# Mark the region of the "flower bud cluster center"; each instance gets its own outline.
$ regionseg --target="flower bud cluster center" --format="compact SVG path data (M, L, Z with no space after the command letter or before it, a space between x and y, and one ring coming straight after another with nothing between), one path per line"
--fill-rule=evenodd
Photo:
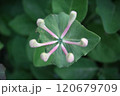
M43 61L47 62L48 58L49 60L50 55L51 55L58 49L59 45L66 56L66 61L70 63L74 61L74 54L69 52L68 52L63 43L75 45L83 47L86 47L88 44L88 40L85 38L81 38L79 42L75 42L71 41L63 40L64 37L67 33L73 22L75 21L77 13L75 11L71 11L69 18L68 24L67 26L61 35L61 37L59 37L49 29L47 27L45 24L45 21L42 19L38 19L37 22L38 27L40 27L50 34L52 36L58 40L48 42L40 43L39 43L34 39L30 40L30 45L32 48L36 48L39 47L53 44L57 43L57 45L51 49L48 53L43 52L40 56Z
M63 41L63 39L59 38L58 41L58 42L60 45Z

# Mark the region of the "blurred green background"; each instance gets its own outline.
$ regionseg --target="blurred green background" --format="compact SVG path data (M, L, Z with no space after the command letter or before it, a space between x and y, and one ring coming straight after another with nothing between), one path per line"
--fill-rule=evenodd
M26 79L31 80L31 79L35 80L37 79L42 80L46 79L47 80L58 79L56 80L63 79L64 80L69 79L73 80L75 79L80 80L84 79L91 80L107 80L120 79L120 23L120 0L0 0L0 79ZM78 15L78 16L77 20L80 22L88 29L99 35L101 37L101 41L100 42L88 55L83 57L74 64L67 68L58 68L54 65L50 65L45 67L35 67L33 64L33 59L32 61L34 49L31 49L28 44L30 39L35 38L36 38L40 35L37 33L35 33L37 26L35 21L39 18L44 18L50 14L53 13L65 12L65 13L69 14L71 10L73 10L77 11Z

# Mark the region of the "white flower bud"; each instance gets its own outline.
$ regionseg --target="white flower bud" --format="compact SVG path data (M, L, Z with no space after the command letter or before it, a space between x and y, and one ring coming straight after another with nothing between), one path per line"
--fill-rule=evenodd
M74 61L74 57L73 53L68 53L66 56L67 63L68 62L70 63Z
M30 47L34 48L39 46L39 43L34 39L32 39L32 41L31 39L29 43Z
M45 63L49 58L50 54L48 53L43 52L44 53L41 53L40 57Z
M88 40L86 38L82 38L80 42L80 46L85 47L88 45Z
M40 28L44 28L45 24L44 20L42 19L38 19L37 22L37 26L42 27Z
M71 11L69 19L69 24L72 24L76 18L77 14L77 12L75 11Z

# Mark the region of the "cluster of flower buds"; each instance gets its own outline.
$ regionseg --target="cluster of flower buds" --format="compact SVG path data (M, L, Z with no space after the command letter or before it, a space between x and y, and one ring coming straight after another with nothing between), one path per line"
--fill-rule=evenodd
M29 43L32 48L34 48L44 46L53 44L57 43L56 46L47 53L43 52L44 53L41 53L40 57L44 62L48 62L47 61L49 58L53 53L54 52L56 51L59 46L61 46L61 47L63 51L66 56L66 61L70 63L74 61L74 57L73 53L68 53L67 49L65 48L64 43L69 44L78 45L76 46L86 47L88 44L88 40L85 38L81 38L79 42L75 42L64 40L64 37L67 33L73 22L75 21L77 14L75 11L71 11L69 18L68 24L61 36L62 37L59 37L53 33L50 29L47 28L43 19L38 19L37 22L38 27L42 28L43 29L47 32L52 36L57 39L56 40L56 41L47 42L43 43L39 43L34 39L30 40L30 41ZM62 41L61 43L57 42L59 41L60 38Z

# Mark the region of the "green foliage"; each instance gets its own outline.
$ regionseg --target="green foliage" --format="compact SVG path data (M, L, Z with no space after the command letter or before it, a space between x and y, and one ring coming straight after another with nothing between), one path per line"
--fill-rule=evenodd
M90 60L85 58L81 58L80 60L73 65L67 68L56 68L55 70L56 74L62 78L62 79L69 80L75 80L78 79L76 80L88 79L92 79L95 75L98 69L98 68L94 62Z
M101 27L101 24L93 23L89 25L88 24L88 28L93 31L101 37L101 41L98 45L89 55L91 58L97 61L104 63L111 63L116 61L120 59L120 45L119 47L120 43L120 38L119 34L115 33L117 34L109 35L104 32L102 25Z
M113 80L120 79L120 0L0 0L0 79L31 80L35 80L37 79L42 80L46 79L47 80L57 79L68 80L75 80L73 79L82 80L88 79L108 80L112 79ZM75 57L75 62L71 63L67 63L65 58L65 54L63 52L60 47L52 54L47 62L42 61L39 55L43 52L47 52L51 50L56 44L51 45L38 48L32 48L29 46L29 42L31 39L35 39L39 42L44 42L56 40L52 37L46 32L40 28L37 28L36 22L38 18L45 19L46 26L57 35L60 36L68 23L69 15L72 10L75 10L77 13L77 19L72 25L68 32L64 38L66 40L80 41L81 38L88 38L88 47L84 48L72 45L64 44L64 45L68 51L73 53ZM65 68L58 68L63 67Z
M102 69L98 75L99 79L102 80L106 80L104 79L109 80L113 80L120 79L119 75L119 71L118 68L116 68L112 67L114 68L109 67L111 68L108 67L103 69ZM110 74L111 73L113 74Z
M32 64L31 69L31 71L36 78L36 79L41 80L45 80L43 79L47 80L50 80L55 79L53 68L52 66L42 67L34 67Z
M21 67L22 68L29 69L30 64L27 56L25 48L26 44L26 39L23 37L18 36L14 37L11 41L9 41L7 45L8 51L10 58L12 58L12 60L10 60L12 65L16 68L20 68Z
M4 45L0 42L0 51L2 49Z
M10 36L11 32L3 19L0 17L0 34L7 36Z
M16 70L12 73L8 73L7 75L7 79L12 80L29 80L33 79L32 73L29 72L21 69L22 70Z
M33 22L29 19L29 17L23 14L24 15L20 15L18 16L13 20L9 23L10 27L17 33L21 35L26 35L24 36L29 35L30 32L34 32L35 30L35 26Z
M43 18L47 15L51 13L51 1L53 0L23 0L23 4L25 12L35 21L39 18L41 18L39 17Z
M65 12L69 14L72 10L73 10L77 11L78 15L77 20L82 21L85 17L87 13L88 7L88 0L53 0L52 4L53 12L54 13Z
M97 12L100 16L102 20L105 31L105 32L110 33L116 33L120 28L120 0L116 0L115 2L112 2L112 0L97 0Z

